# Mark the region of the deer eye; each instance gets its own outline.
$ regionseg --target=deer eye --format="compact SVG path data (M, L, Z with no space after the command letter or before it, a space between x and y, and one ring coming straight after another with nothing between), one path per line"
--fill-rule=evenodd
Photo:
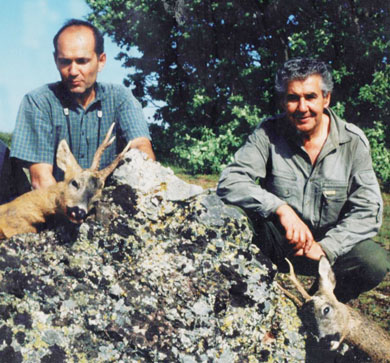
M327 306L323 309L323 314L325 317L328 313L329 315L330 309L330 308L331 307Z
M79 188L79 185L77 181L76 180L72 180L71 183L72 186L77 189Z

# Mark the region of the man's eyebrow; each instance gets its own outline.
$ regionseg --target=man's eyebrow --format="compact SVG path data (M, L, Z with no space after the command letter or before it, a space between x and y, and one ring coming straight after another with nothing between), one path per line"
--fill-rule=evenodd
M316 97L319 95L315 92L313 92L305 94L305 97Z
M294 93L288 93L287 92L286 97L290 99L300 98L300 96L298 94ZM319 95L315 92L311 92L310 93L306 93L305 92L304 97L316 97Z
M57 60L61 62L70 61L72 60L70 58L62 57L57 57Z
M58 59L56 60L60 61L65 62L63 61L67 62L71 62L73 61L77 62L84 61L88 61L92 58L85 56L87 57L79 57L75 58L61 57L60 56L56 58Z
M295 99L299 98L299 95L298 95L294 93L287 93L286 96L287 99Z

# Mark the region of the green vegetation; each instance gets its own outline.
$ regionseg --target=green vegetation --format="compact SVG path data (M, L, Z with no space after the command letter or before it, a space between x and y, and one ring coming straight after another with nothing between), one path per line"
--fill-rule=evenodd
M366 128L365 131L370 143L373 163L374 170L375 170L378 177L382 182L382 188L385 190L389 190L390 184L390 151L386 144L386 126L381 122L374 122L373 128Z
M11 145L12 135L13 134L9 133L0 132L0 140L1 140L8 146L10 146Z
M124 49L118 56L132 73L124 82L135 86L134 94L144 103L157 101L164 106L159 108L152 131L156 152L160 157L194 172L213 173L220 171L260 120L279 111L273 90L273 80L276 69L288 58L299 56L319 57L333 67L336 86L332 98L333 108L345 119L369 130L373 128L370 140L374 143L379 132L381 137L379 144L373 144L374 162L378 176L386 184L390 179L390 164L386 160L389 154L390 76L390 2L353 0L284 1L280 0L217 1L213 0L87 0L92 10L89 18Z
M185 181L189 183L199 185L206 189L209 188L216 188L219 178L219 174L198 174L190 173L182 167L178 167L174 165L163 163L163 165L172 169L176 176Z

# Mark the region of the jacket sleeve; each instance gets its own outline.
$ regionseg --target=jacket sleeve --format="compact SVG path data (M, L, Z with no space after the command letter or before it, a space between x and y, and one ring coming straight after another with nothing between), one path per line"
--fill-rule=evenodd
M364 142L360 139L353 153L352 167L347 200L340 216L339 222L327 232L322 240L318 241L326 253L332 263L339 256L348 252L358 243L364 240L374 237L378 232L382 222L383 201L381 197L380 188L372 166L371 156L368 145L368 141Z
M218 184L217 193L226 203L233 204L258 214L262 217L266 218L285 202L273 194L267 191L259 185L259 181L266 177L266 171L269 154L270 143L264 127L260 126L249 137L246 143L237 152L234 157L234 160L222 173Z

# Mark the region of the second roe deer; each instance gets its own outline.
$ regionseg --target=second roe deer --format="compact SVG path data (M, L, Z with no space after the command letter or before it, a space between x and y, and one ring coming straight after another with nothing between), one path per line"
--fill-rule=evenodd
M316 336L320 339L329 342L330 350L336 350L340 345L344 339L360 349L368 355L375 362L390 362L390 335L378 325L367 317L351 307L338 301L334 293L334 289L336 285L336 280L330 264L326 257L321 257L319 264L319 290L312 296L307 292L296 276L291 262L287 260L290 267L290 273L289 278L303 297L305 301L301 302L298 298L285 289L279 286L283 292L306 310L303 318L305 325L309 326Z
M110 138L114 125L112 124L105 138L96 151L90 169L82 169L77 162L65 140L61 140L58 147L56 158L58 167L64 171L64 180L44 189L34 190L22 195L10 202L0 206L0 239L10 238L13 235L30 232L37 232L37 226L45 222L48 216L58 214L64 214L72 223L82 223L95 202L99 199L107 177L113 171L130 147L131 142L128 143L124 149L109 166L99 171L99 166L101 157L105 149L114 141L115 137Z

